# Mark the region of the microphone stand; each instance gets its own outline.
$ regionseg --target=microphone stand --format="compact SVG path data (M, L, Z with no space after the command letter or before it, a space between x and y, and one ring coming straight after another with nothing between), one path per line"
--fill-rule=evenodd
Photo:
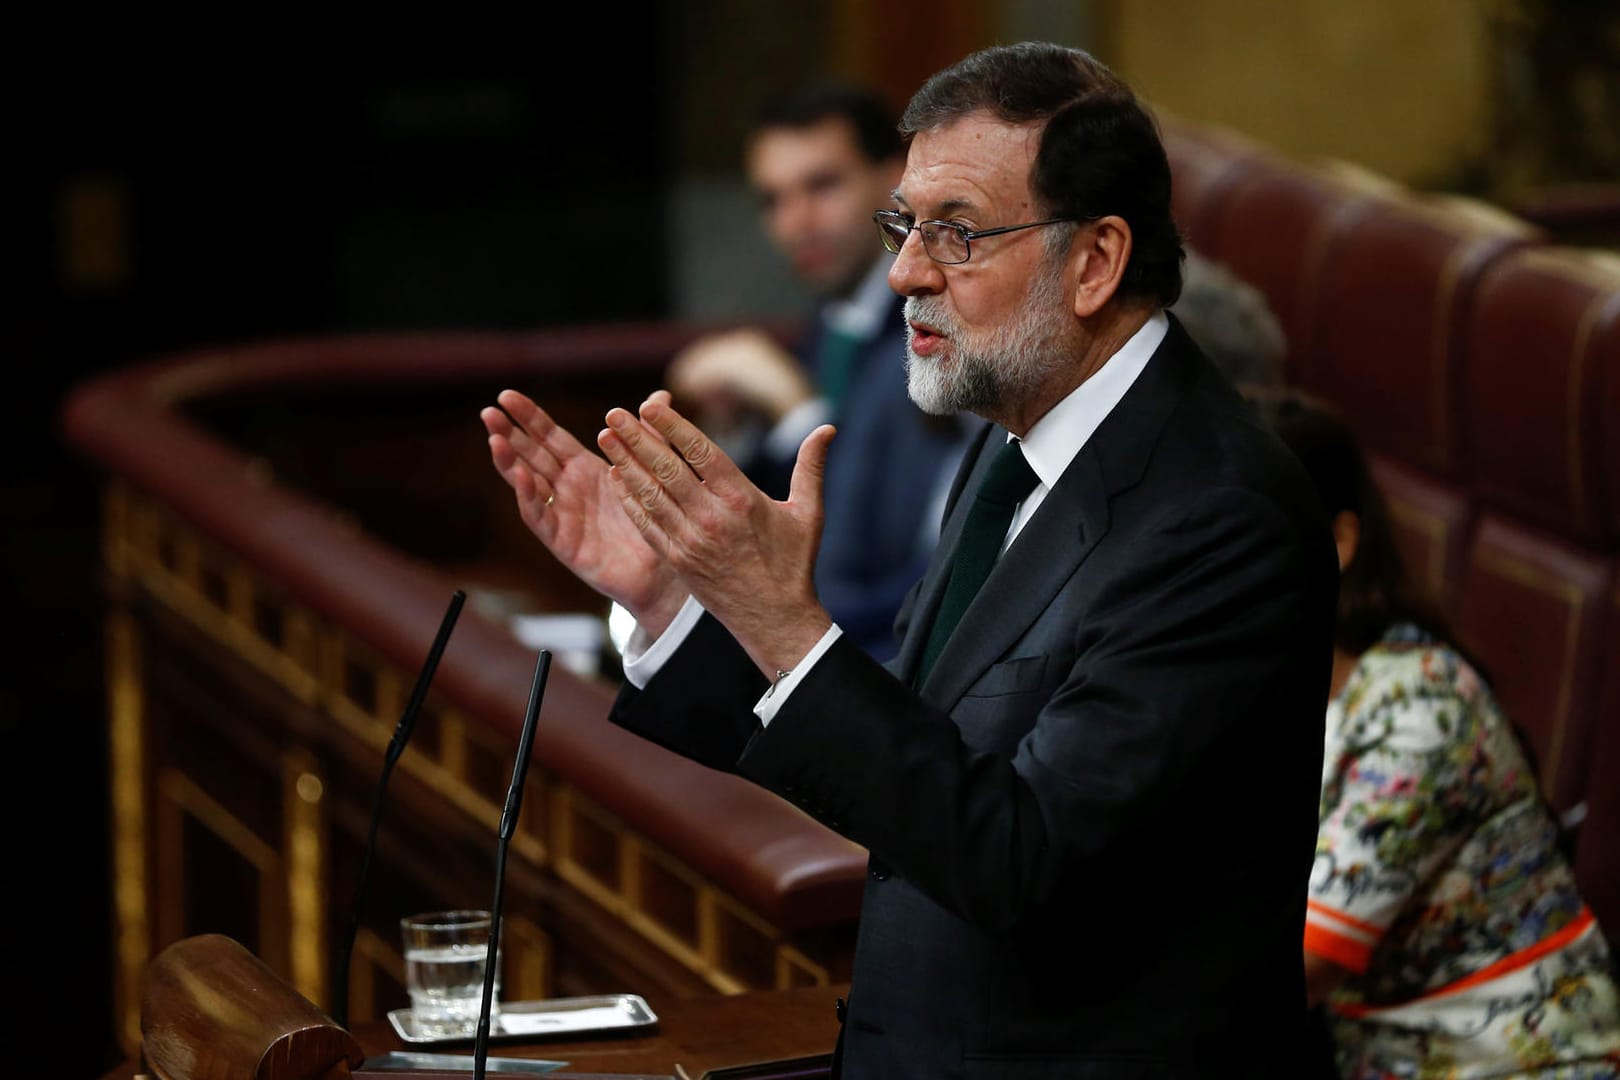
M362 916L370 865L372 860L386 788L392 769L404 750L440 659L466 598L464 591L458 589L454 593L415 685L386 750L383 768L375 793L351 919L337 957L337 996L333 1016L339 1026L347 1028L351 958Z
M537 721L551 662L551 652L541 648L538 656L512 776L499 829L496 863L495 888L491 912L491 931L486 953L483 993L474 1049L473 1080L484 1080L491 1020L494 981L496 976L504 887L505 866L509 842L516 828Z

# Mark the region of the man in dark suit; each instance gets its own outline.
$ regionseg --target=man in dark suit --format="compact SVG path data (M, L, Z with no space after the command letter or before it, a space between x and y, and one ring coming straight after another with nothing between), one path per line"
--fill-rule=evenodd
M841 434L828 456L823 539L815 574L820 599L847 636L880 661L895 655L894 620L906 594L921 576L936 543L941 500L972 432L967 417L927 415L908 398L903 364L906 335L900 300L886 285L888 259L871 227L871 210L887 200L904 166L904 148L891 111L873 90L841 80L821 80L795 88L765 103L747 139L746 172L769 240L816 302L791 353L756 327L725 331L697 339L672 360L667 380L678 404L734 457L749 479L774 498L786 497L797 450L804 437L822 422L835 423Z
M880 226L897 255L888 280L908 300L910 393L927 410L967 409L989 420L955 481L938 555L902 613L900 655L884 668L843 640L812 587L827 428L806 439L787 501L768 500L659 392L634 413L614 409L598 441L611 469L510 391L499 399L527 430L486 409L493 457L540 540L641 620L614 720L698 760L753 778L871 851L841 1055L846 1077L1294 1077L1306 1013L1300 948L1314 836L1337 569L1329 528L1297 460L1268 433L1165 309L1179 290L1181 246L1169 214L1169 170L1151 118L1114 74L1081 51L1028 43L979 52L930 79L907 109L908 164Z

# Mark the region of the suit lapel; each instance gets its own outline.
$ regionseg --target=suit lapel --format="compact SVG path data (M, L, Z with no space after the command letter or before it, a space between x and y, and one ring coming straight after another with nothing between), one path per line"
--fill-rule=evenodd
M1108 530L1110 500L1140 480L1153 447L1192 374L1196 348L1172 315L1170 330L1141 375L1089 439L995 567L946 644L921 691L931 701L949 710L989 667L1002 658L1053 601ZM965 500L957 497L953 506L934 559L927 571L899 659L901 677L912 680L948 578L966 514ZM982 441L971 473L960 483L957 495L973 493L984 469L1007 435L1004 429L994 426Z

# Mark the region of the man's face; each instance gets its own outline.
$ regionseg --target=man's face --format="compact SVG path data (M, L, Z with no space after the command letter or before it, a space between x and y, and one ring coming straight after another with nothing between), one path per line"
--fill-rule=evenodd
M853 289L872 264L879 245L871 218L872 211L886 203L899 170L898 162L871 162L860 152L851 123L841 118L830 118L807 128L768 128L754 138L748 150L748 177L760 200L766 232L777 248L787 257L795 274L819 295L842 295Z
M1015 414L1067 366L1078 326L1068 305L1063 262L1047 257L1044 228L973 240L969 262L945 266L927 257L919 233L910 235L890 272L890 287L907 297L908 345L908 388L918 405L929 412L971 411L994 418ZM955 221L975 230L1018 224L1043 217L1027 182L1041 133L1038 125L1011 125L984 114L974 114L948 125L916 134L894 202L899 210L916 218Z

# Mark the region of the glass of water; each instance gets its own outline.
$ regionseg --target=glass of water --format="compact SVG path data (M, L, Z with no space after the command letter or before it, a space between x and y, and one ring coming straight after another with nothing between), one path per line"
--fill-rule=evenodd
M486 960L492 926L491 912L479 910L458 910L417 914L401 920L407 983L416 1029L424 1035L440 1037L474 1037L483 996ZM500 981L498 952L491 1011L492 1019L499 1014Z

